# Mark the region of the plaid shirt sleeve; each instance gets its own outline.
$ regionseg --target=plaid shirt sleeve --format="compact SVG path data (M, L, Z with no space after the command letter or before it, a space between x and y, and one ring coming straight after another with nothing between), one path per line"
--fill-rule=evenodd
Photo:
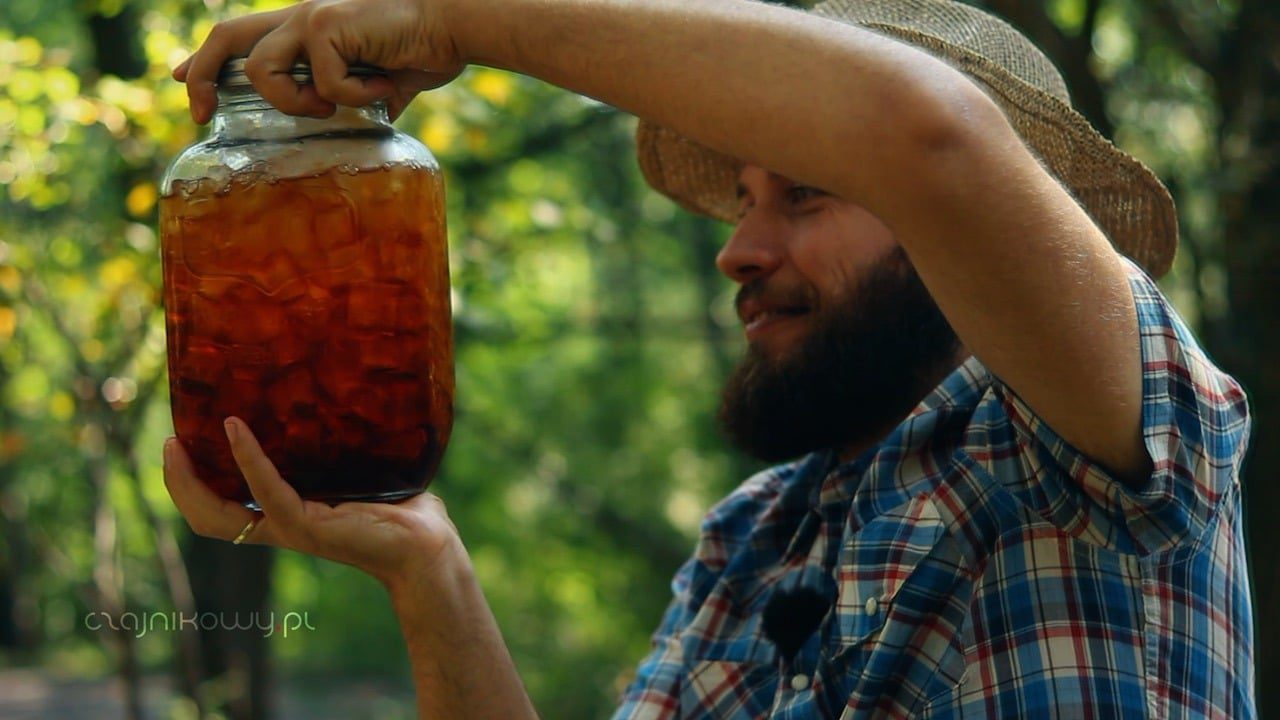
M1081 453L1039 418L1025 402L997 378L992 381L1023 443L1029 445L1024 472L1043 481L1038 511L1068 533L1080 535L1079 526L1104 517L1113 519L1137 552L1145 554L1171 548L1186 539L1199 537L1237 481L1251 425L1245 395L1239 383L1214 365L1152 279L1130 260L1123 257L1136 307L1140 334L1143 380L1143 437L1153 464L1152 475L1141 489L1131 489L1113 479L1105 469ZM1051 476L1072 479L1070 484L1055 485Z
M678 717L680 712L679 701L686 671L684 650L680 637L715 586L728 561L743 545L759 518L778 494L783 476L777 468L755 474L709 510L701 525L700 539L692 557L681 566L671 582L673 598L665 611L659 626L651 637L651 651L640 663L636 676L623 692L620 706L612 716L614 720L662 720Z
M679 710L677 699L680 680L683 674L682 652L678 638L680 631L689 623L688 601L689 585L697 558L691 558L680 568L672 582L673 598L665 612L658 628L651 637L651 651L639 666L636 676L623 693L620 706L613 717L631 720L656 720L673 717Z

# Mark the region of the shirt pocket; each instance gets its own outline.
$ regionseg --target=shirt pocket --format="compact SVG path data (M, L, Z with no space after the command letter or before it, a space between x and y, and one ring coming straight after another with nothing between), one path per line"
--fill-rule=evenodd
M828 676L828 703L840 718L909 715L922 709L930 699L956 688L963 679L966 653L965 632L971 583L966 565L929 496L922 494L868 523L842 542L836 575L838 590L835 633Z
M727 660L704 660L695 663L686 674L679 696L679 717L688 720L752 720L768 717L777 688L778 680L777 669L770 664Z

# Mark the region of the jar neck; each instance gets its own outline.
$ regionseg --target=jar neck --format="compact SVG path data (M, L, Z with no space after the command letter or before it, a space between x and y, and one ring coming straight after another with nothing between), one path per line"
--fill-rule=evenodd
M236 89L218 91L218 108L212 120L212 139L230 141L259 140L288 140L315 135L353 132L392 131L385 102L381 101L359 108L338 106L334 114L327 118L294 116L278 111L252 89Z

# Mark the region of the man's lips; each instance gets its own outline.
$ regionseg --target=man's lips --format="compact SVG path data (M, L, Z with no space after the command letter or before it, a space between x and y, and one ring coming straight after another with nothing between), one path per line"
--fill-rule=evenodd
M777 309L756 311L749 315L744 315L744 327L748 342L752 341L762 333L787 321L805 316L809 312L808 308L781 308Z
M761 280L757 279L743 286L735 299L735 308L743 324L748 342L753 341L755 337L775 326L784 325L789 321L810 314L816 304L816 298L807 293L802 286L787 287L780 285L769 289Z

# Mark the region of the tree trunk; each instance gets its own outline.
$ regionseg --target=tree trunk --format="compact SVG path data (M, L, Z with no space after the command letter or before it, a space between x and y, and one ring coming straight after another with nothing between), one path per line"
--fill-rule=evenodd
M274 621L267 607L274 554L270 547L255 545L233 545L225 541L191 535L183 550L199 620L202 663L212 688L204 694L213 710L220 710L231 720L265 720L271 716L272 674L267 632L257 627L243 628L247 624L264 624Z
M1224 223L1224 248L1230 308L1227 319L1230 343L1210 349L1242 383L1249 395L1253 421L1250 455L1246 462L1245 504L1254 599L1258 702L1260 717L1280 716L1280 641L1280 620L1273 611L1280 606L1280 548L1266 531L1280 512L1280 488L1274 480L1280 473L1280 445L1275 424L1280 411L1280 335L1273 330L1280 311L1280 165L1275 154L1280 145L1280 65L1272 51L1280 40L1280 8L1271 0L1244 1L1233 37L1224 42L1224 64L1214 76L1220 78L1223 125L1221 149L1226 188L1220 197L1220 210Z

